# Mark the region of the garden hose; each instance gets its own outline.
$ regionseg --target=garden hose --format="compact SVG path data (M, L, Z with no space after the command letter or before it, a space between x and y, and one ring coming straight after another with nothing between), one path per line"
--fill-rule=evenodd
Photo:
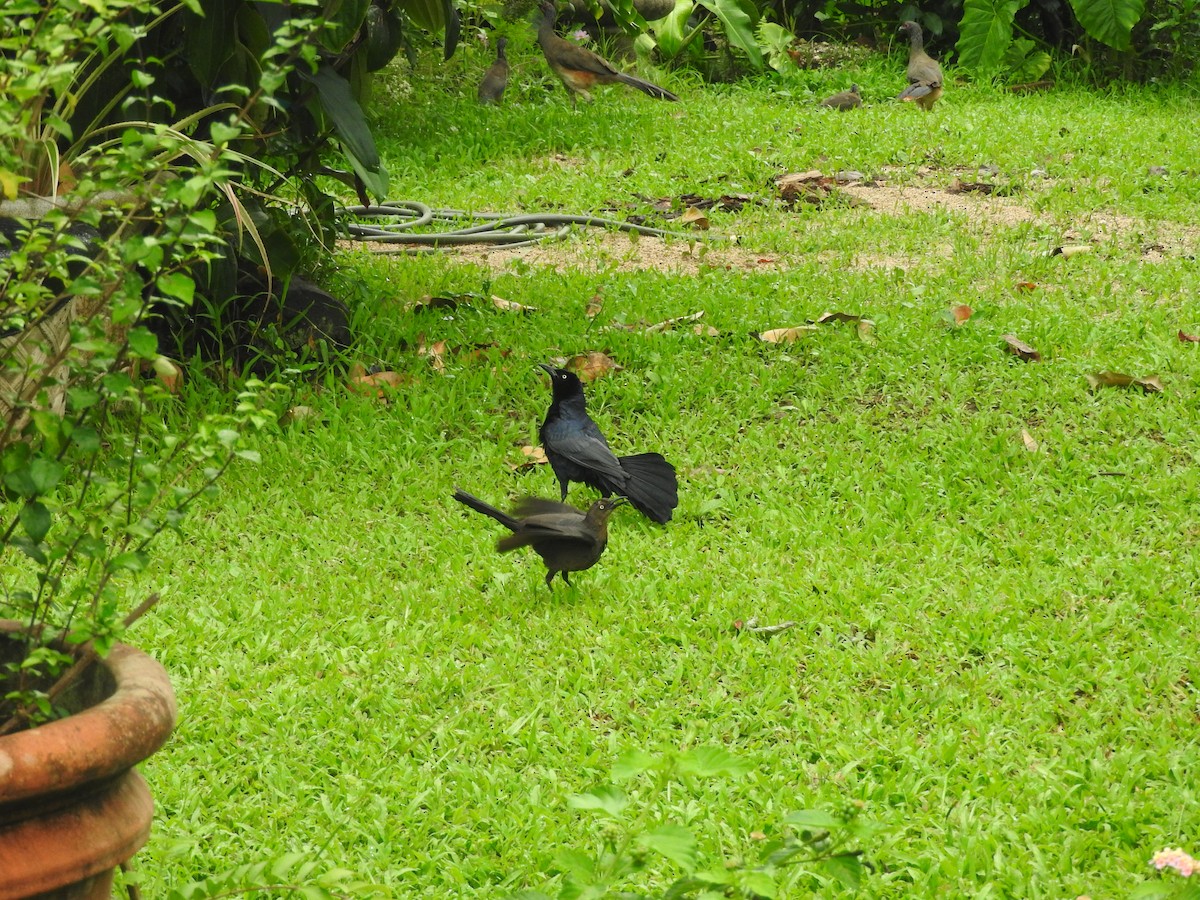
M435 209L416 201L399 200L368 206L354 206L339 208L338 213L362 219L392 219L388 224L365 224L357 221L346 224L346 232L351 239L401 245L400 249L386 252L430 252L454 246L475 244L494 245L512 248L565 238L574 225L597 227L660 237L676 237L691 241L705 240L704 236L649 227L596 216L549 213L516 214L494 213L470 213L461 210ZM440 223L463 223L465 220L482 220L483 223L439 232L416 232L412 230Z

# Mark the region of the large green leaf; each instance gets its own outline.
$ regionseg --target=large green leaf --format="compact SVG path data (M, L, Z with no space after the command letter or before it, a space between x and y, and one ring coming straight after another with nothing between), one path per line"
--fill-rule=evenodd
M731 44L744 52L753 66L758 69L763 67L762 53L755 39L755 26L758 16L757 10L749 0L699 0L700 4L717 16L724 26L726 35Z
M650 24L660 52L665 59L673 59L684 50L694 33L689 33L688 22L695 5L693 0L676 0L674 8L668 15Z
M235 42L231 40L240 0L209 0L204 5L204 15L199 16L187 10L183 14L185 22L185 48L184 57L196 80L205 90L214 87L219 72L235 48Z
M983 72L990 72L998 69L1005 54L1012 42L1014 17L1017 11L1027 5L1030 0L965 0L963 17L960 26L960 36L956 46L960 64L965 67Z
M317 88L320 105L326 117L333 125L341 140L343 148L355 171L372 194L381 199L387 195L388 175L381 163L374 139L360 105L355 98L349 82L329 66L323 66L313 74L299 73Z
M1078 20L1090 36L1118 50L1129 50L1131 46L1131 30L1141 19L1145 11L1145 0L1071 0L1071 6Z

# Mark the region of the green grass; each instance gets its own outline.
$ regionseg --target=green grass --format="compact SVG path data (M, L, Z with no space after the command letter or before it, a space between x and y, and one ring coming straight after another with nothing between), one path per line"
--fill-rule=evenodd
M452 257L338 256L331 284L354 303L359 358L412 378L387 404L349 394L332 375L321 388L294 391L322 419L262 442L263 465L231 471L219 501L190 523L184 542L160 544L152 581L165 600L134 636L170 669L182 707L176 738L144 767L159 803L153 837L139 858L149 892L249 860L295 850L356 870L395 896L495 896L543 884L556 851L596 847L596 826L564 799L604 780L619 752L720 744L754 764L746 778L643 794L646 817L694 827L709 860L755 853L751 831L774 828L789 810L863 802L865 816L887 827L867 852L876 869L862 891L869 897L1120 897L1150 875L1149 855L1200 834L1196 617L1200 409L1196 347L1175 338L1200 326L1193 222L1200 189L1200 126L1194 97L1177 89L1015 96L993 88L954 86L931 115L888 101L903 81L896 60L868 70L710 89L667 74L679 107L613 87L575 114L532 57L511 51L521 79L507 107L480 110L471 99L483 53L415 77L409 95L373 111L397 197L471 209L649 212L633 195L750 193L770 200L769 178L784 171L854 168L901 185L945 187L956 170L996 164L1034 218L1010 226L952 210L889 216L864 208L754 208L712 215L712 235L739 234L747 266L702 265L697 272L625 271L593 253L598 234L580 233L556 267L518 264L498 272ZM606 349L626 369L588 386L590 409L619 452L659 449L680 469L681 508L666 529L619 509L604 559L551 596L536 556L493 552L497 527L450 501L455 484L498 503L523 492L556 495L549 469L512 474L544 413L549 391L533 364L590 349ZM754 333L815 318L833 309L873 318L875 345L839 325L791 346L764 345ZM539 308L525 317L476 308L417 314L405 306L426 293L487 291ZM702 309L720 337L602 330L610 322L657 321ZM1107 369L1163 377L1163 394L1087 389L1085 374ZM450 355L443 375L413 351L419 338L497 345L480 356ZM870 105L841 116L811 103L855 79ZM799 622L769 642L734 632L733 621ZM1034 344L1046 359L1026 365L999 349L1006 331ZM947 328L942 312L963 301L977 311L963 327ZM1094 252L1064 260L1050 250L1090 239ZM606 303L594 322L583 311L598 291ZM198 388L192 409L226 401ZM1161 239L1163 258L1149 261L1143 247ZM1099 229L1115 213L1134 226ZM785 897L818 889L802 880Z

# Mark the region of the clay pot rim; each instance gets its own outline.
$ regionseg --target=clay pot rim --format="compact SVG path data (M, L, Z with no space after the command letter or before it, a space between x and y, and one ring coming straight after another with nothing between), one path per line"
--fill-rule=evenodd
M0 809L35 796L77 789L89 783L112 777L146 759L167 741L178 717L175 698L166 670L153 658L131 646L117 642L100 665L109 671L116 688L111 695L99 703L65 718L33 728L0 737ZM8 631L22 630L22 623L0 621L0 629Z

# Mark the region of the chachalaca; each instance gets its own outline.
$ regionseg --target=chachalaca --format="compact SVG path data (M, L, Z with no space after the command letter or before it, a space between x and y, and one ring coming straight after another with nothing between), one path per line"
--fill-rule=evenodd
M570 585L568 573L585 570L596 564L607 546L607 524L612 511L624 500L606 498L595 501L586 513L572 506L534 497L525 497L518 500L511 515L461 490L455 488L454 499L495 520L511 531L511 535L499 539L496 546L499 552L506 552L525 546L531 546L547 567L546 583L551 589L554 576L560 573L564 582Z
M908 37L910 46L907 75L909 86L896 98L901 101L914 102L927 111L931 109L941 95L943 88L943 77L940 65L923 50L923 35L920 25L913 21L905 21L897 32Z
M544 364L539 364L551 377L552 401L538 433L547 458L560 484L561 498L565 500L570 481L581 482L598 489L604 497L617 494L627 498L633 506L653 521L664 524L670 520L678 503L678 484L674 467L660 454L654 452L618 457L613 454L604 436L588 414L582 385L575 373Z
M509 65L505 53L507 41L507 37L501 37L497 39L496 52L496 59L488 68L478 88L478 102L497 104L501 102L506 88L509 76Z
M858 84L852 84L849 90L838 92L822 100L820 105L844 111L862 106L862 101Z
M619 82L636 88L657 99L678 101L678 97L672 93L651 83L621 72L601 56L589 49L566 40L555 34L556 8L553 0L544 0L540 5L543 17L538 30L538 41L548 64L567 89L574 107L578 94L588 101L592 100L589 89L595 85Z

